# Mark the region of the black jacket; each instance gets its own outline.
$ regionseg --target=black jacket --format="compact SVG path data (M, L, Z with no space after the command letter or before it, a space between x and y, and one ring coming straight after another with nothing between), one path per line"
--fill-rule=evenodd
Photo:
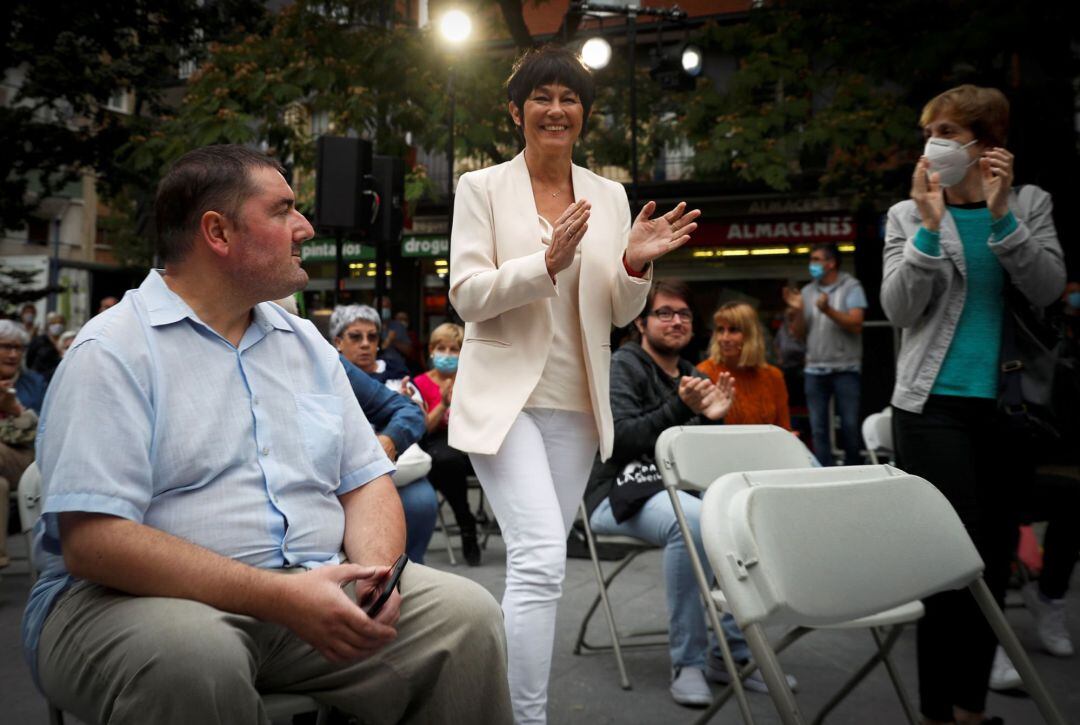
M614 425L614 444L612 457L602 463L597 455L584 496L589 515L609 494L619 472L630 462L646 455L653 457L656 440L662 431L672 426L693 425L712 422L695 414L678 396L678 378L671 378L637 343L631 342L618 349L611 358L610 396ZM680 376L707 377L685 360L679 359Z

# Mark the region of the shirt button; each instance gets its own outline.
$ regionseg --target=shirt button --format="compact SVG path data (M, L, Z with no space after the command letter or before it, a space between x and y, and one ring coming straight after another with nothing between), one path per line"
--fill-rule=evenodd
M288 551L289 546L288 548L287 542L286 544L283 544L282 549L283 547L283 551Z
M258 405L259 401L259 400L258 396L254 396L252 400L253 405Z
M261 450L262 455L264 455L264 456L269 454L270 450L268 446L264 446Z

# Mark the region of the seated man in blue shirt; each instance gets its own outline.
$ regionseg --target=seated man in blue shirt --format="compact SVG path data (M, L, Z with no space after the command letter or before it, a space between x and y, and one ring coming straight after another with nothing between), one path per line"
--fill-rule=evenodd
M357 604L379 590L391 564L404 549L405 527L388 460L363 415L335 352L310 324L266 302L294 292L308 281L299 259L300 244L312 234L276 161L239 146L209 146L178 160L159 185L155 209L164 274L152 270L140 287L83 328L50 386L43 412L37 453L44 480L43 515L35 530L35 553L44 565L23 619L24 648L36 681L53 703L89 723L265 723L259 692L305 692L368 723L509 722L510 714L500 607L486 591L467 580L418 565L405 567L400 590L373 619Z

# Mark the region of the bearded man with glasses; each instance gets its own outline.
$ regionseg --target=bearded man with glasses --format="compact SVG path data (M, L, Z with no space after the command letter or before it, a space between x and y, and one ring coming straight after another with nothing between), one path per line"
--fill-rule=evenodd
M682 282L660 279L650 289L644 311L634 323L642 341L627 343L612 355L610 399L614 423L614 447L608 461L595 460L584 498L594 532L634 536L664 548L663 563L669 621L669 651L672 667L670 693L677 704L701 708L713 702L707 679L726 684L730 680L715 642L710 642L702 605L686 545L669 498L656 474L653 485L641 485L642 471L654 466L652 457L658 435L671 426L722 424L736 394L730 373L719 373L715 384L680 355L693 335L689 288ZM680 490L680 502L690 526L699 557L706 560L699 527L701 500ZM721 625L735 660L741 663L750 660L750 649L732 617L726 614ZM743 682L747 690L766 691L765 684L757 670Z

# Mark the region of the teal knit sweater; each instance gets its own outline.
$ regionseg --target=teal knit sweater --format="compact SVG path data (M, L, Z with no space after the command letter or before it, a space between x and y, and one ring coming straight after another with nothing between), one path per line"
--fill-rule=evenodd
M995 399L997 395L1005 273L990 246L1016 230L1017 222L1012 212L994 222L986 205L974 208L949 206L948 211L956 225L962 243L967 272L964 306L949 348L930 394ZM932 256L940 256L940 235L920 227L914 242L919 251Z

